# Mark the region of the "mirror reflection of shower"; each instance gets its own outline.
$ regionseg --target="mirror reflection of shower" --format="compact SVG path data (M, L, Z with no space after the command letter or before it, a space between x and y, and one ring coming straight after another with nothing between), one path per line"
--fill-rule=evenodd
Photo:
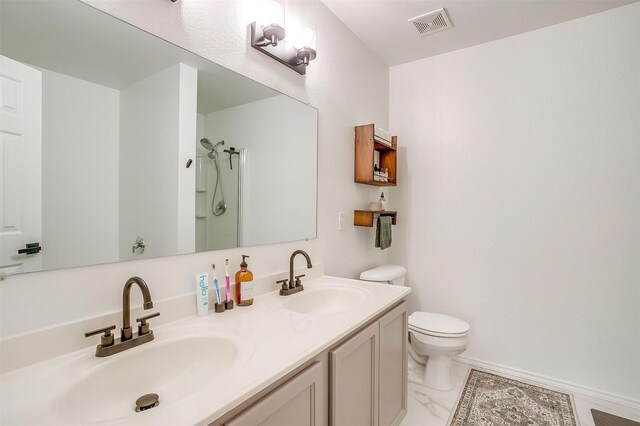
M197 146L195 186L196 194L195 200L196 208L196 251L218 250L239 247L242 235L242 229L241 222L243 201L242 186L245 169L246 149L238 146L233 147L229 146L231 138L225 136L225 132L220 130L221 124L208 124L207 119L212 120L215 116L198 114L199 128L195 142Z
M210 140L206 138L202 138L200 141L202 147L209 151L208 157L214 161L216 172L216 180L213 197L211 203L211 210L214 216L221 216L226 212L227 206L224 197L223 183L220 171L219 158L218 160L219 154L217 150L219 145L224 145L224 140L223 140L213 145ZM218 191L218 187L220 190L220 200L216 205L216 198ZM225 150L226 153L229 150Z

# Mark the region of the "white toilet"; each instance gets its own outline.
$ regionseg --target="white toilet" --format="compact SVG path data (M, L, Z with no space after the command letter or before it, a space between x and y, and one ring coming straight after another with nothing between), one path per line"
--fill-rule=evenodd
M408 323L409 335L409 354L413 361L424 367L421 380L412 380L431 388L444 391L451 390L454 386L452 367L452 358L463 352L467 347L470 328L469 324L457 318L441 314L426 312L414 312L409 317ZM406 268L395 265L384 265L379 267L362 272L360 276L361 280L376 282L386 282L390 284L404 286L405 284Z

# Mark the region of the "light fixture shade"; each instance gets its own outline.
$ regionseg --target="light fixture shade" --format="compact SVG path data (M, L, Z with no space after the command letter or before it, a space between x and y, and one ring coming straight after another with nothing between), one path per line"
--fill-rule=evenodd
M304 24L295 29L295 33L289 39L292 44L297 50L296 56L300 64L305 66L309 64L309 62L315 59L317 54L316 51L316 34L315 27L309 24Z
M277 26L285 28L285 17L284 0L261 0L260 14L259 15L258 22L264 27Z
M294 46L300 49L304 48L316 50L316 33L315 26L306 24L300 27L297 32L296 40L293 41Z
M285 27L284 0L263 0L263 11L261 12L261 16L263 32L263 38L275 48L286 36Z

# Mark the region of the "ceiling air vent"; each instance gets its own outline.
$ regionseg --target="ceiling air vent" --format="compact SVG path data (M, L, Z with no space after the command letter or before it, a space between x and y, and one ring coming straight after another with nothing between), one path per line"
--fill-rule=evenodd
M409 20L419 34L423 36L432 34L444 30L449 29L453 27L448 17L445 9L442 8L435 11L415 17Z

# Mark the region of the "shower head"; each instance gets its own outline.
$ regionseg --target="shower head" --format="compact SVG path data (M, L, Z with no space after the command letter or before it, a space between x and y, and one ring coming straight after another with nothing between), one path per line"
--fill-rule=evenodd
M206 138L202 138L200 141L202 147L210 151L215 151L219 145L224 145L224 140L221 141L213 145L210 140Z
M208 154L208 157L215 160L217 158L218 154L217 149L219 145L224 145L224 140L221 141L213 145L210 140L206 138L201 138L200 142L203 148L210 151Z
M206 138L202 138L200 141L202 147L208 150L212 150L214 149L214 145Z

